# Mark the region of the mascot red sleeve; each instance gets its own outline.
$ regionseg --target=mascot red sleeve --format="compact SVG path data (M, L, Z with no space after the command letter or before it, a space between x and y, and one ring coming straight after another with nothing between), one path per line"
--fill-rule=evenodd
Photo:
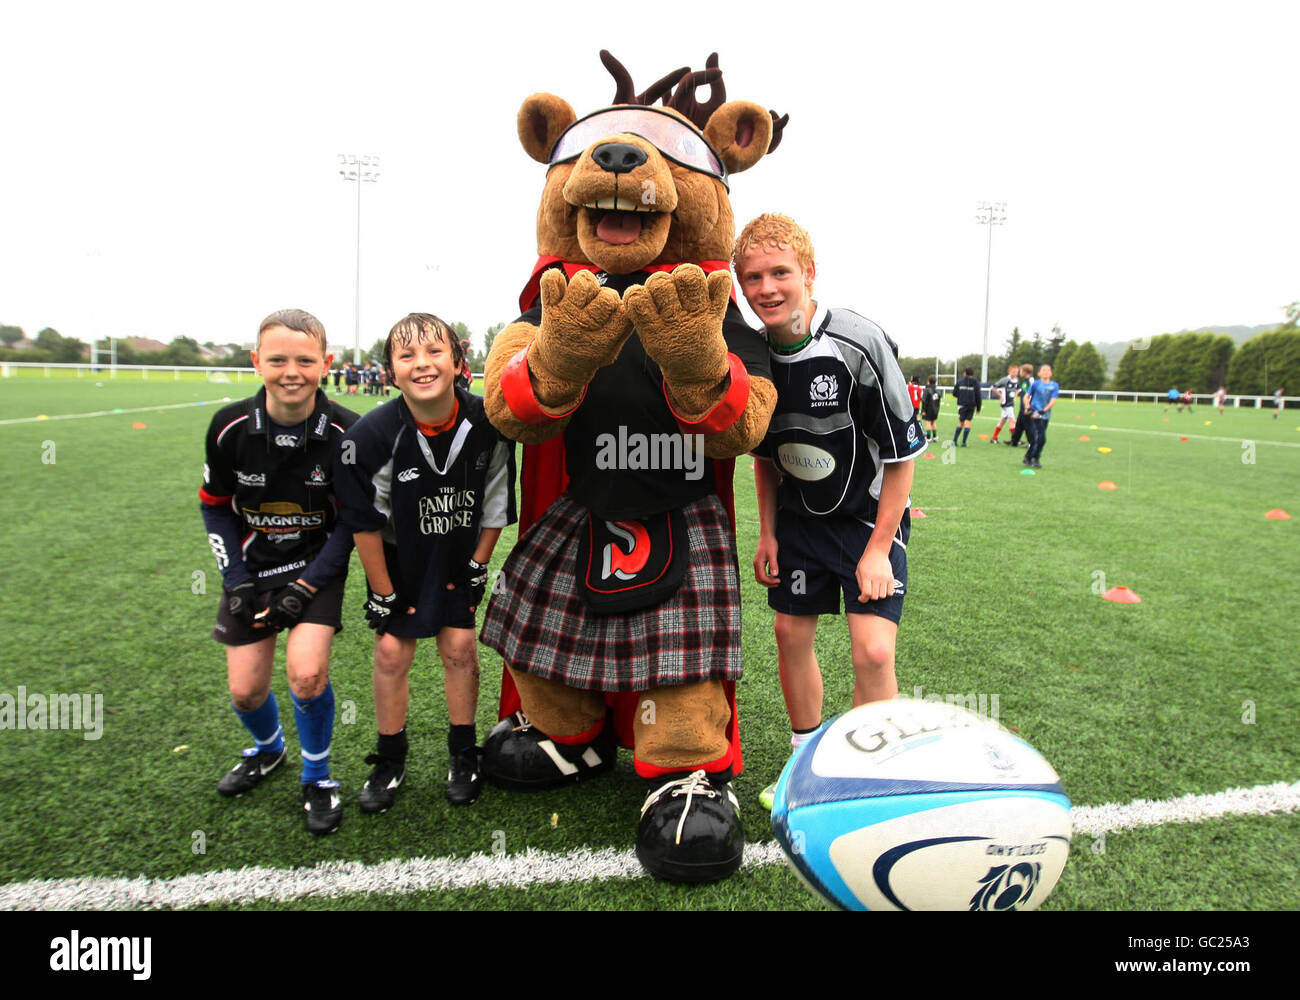
M518 115L518 136L527 154L548 167L537 223L539 260L520 299L521 317L496 336L486 367L485 396L489 418L508 438L525 443L519 540L495 582L481 637L506 662L502 716L484 744L484 773L498 786L527 790L583 780L611 769L618 745L632 748L636 772L651 783L637 829L637 857L653 875L677 881L711 881L731 875L741 864L745 836L730 780L741 768L733 685L741 675L741 617L731 487L733 460L763 439L776 397L763 340L745 325L735 304L728 265L735 234L727 178L754 165L773 148L786 121L750 102L726 102L715 54L700 72L678 69L638 96L625 69L604 51L600 55L618 85L613 104L579 119L566 101L544 92L527 98ZM696 104L696 89L707 84L711 100Z

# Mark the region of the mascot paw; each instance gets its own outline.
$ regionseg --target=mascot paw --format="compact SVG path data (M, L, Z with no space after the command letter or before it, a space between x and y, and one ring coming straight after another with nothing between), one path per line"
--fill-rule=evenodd
M696 264L683 264L672 272L653 274L643 286L632 285L624 293L623 304L647 353L659 366L668 382L717 382L727 373L726 346L722 331L731 285L729 272L717 272L707 276Z
M669 781L650 793L643 805L637 836L636 853L639 861L652 875L670 881L691 883L715 881L731 876L741 865L745 840L736 797L729 783L713 784L701 769L687 777Z
M534 726L523 712L516 712L497 724L488 735L483 745L483 771L489 782L508 789L526 791L557 787L600 775L611 769L616 761L616 750L607 727L592 743L576 746L563 745L552 740Z

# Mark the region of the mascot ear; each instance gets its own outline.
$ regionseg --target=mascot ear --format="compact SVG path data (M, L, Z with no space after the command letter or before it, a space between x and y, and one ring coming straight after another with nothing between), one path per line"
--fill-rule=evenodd
M552 147L566 128L577 119L571 106L561 98L547 93L538 93L527 98L518 112L517 121L518 136L521 144L528 155L538 162L546 164Z
M737 173L756 164L768 150L772 139L773 121L768 112L758 105L748 101L732 101L724 104L711 115L704 129L704 135L717 151L731 173Z

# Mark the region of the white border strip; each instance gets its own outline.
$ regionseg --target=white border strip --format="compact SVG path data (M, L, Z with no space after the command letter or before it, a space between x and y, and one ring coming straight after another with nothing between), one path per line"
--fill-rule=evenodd
M466 858L393 860L377 864L334 861L297 869L244 868L161 879L91 878L28 881L0 885L0 910L93 910L181 908L207 904L226 905L284 901L311 897L329 899L363 893L390 895L477 887L516 888L539 884L638 878L645 874L632 851L579 849L561 855L531 849L512 855L474 854ZM1073 808L1074 833L1095 836L1106 833L1234 815L1259 815L1300 810L1300 782L1272 784L1158 801L1140 799L1130 803ZM774 841L748 847L744 867L753 868L781 863L784 855Z

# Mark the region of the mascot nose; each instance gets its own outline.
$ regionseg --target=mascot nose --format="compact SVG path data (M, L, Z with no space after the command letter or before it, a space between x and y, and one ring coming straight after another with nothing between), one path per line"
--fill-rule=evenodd
M592 158L602 169L616 174L628 172L645 163L648 158L647 154L636 146L626 143L605 143L592 150Z

